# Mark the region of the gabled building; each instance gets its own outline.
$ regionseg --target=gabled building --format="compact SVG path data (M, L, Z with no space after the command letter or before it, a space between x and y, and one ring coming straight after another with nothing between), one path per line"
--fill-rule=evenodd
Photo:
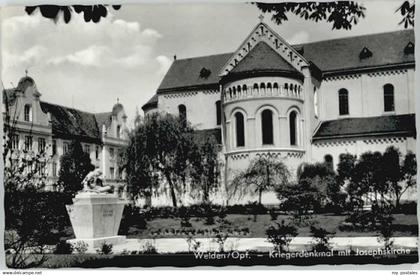
M6 124L5 129L13 128L10 145L12 154L20 151L31 152L46 152L48 183L47 189L54 189L59 175L60 163L60 158L68 149L69 145L72 140L80 141L85 152L89 153L92 164L99 168L103 171L104 179L107 184L120 184L123 180L123 176L118 164L118 154L128 143L127 117L122 103L116 103L113 107L111 112L101 113L91 113L67 107L41 101L41 95L34 81L30 76L21 78L16 88L3 90L3 120ZM8 133L4 137L9 138Z
M235 172L246 168L253 158L269 154L283 160L293 173L301 163L324 161L336 168L341 153L360 154L367 151L383 151L390 146L398 147L403 154L416 148L414 75L415 71L414 48L414 30L408 30L336 39L296 45L291 45L265 23L259 23L234 52L223 54L175 60L164 77L155 95L142 107L145 115L155 112L178 114L186 117L194 127L200 130L212 129L221 133L227 179L226 183L230 181ZM267 203L278 201L273 194L266 194L262 199Z

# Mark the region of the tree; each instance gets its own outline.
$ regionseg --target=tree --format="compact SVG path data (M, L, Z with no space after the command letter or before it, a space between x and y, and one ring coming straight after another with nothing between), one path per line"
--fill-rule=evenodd
M392 146L390 146L385 151L382 156L382 161L381 165L383 173L385 180L385 184L389 185L389 191L394 193L395 199L395 205L398 209L399 205L400 192L402 188L400 182L403 178L402 171L400 163L400 156L401 154L399 150Z
M60 168L59 173L58 186L63 189L64 192L74 194L84 188L82 182L86 175L95 168L91 163L89 154L83 151L81 144L78 140L74 140L69 144L69 148L67 152L61 156L60 161Z
M153 169L151 161L147 152L147 133L145 125L139 122L129 139L129 143L125 151L123 160L126 161L124 165L127 173L127 179L128 193L131 194L132 200L134 201L138 198L143 196L147 198L151 197L153 191L158 184L159 176Z
M42 16L46 18L51 19L57 22L62 12L63 18L65 23L69 23L71 19L72 13L75 12L78 14L82 13L84 17L85 22L91 22L98 23L102 17L106 17L108 14L109 5L74 5L70 6L48 5L40 5L36 6L26 6L25 11L28 15L32 15L36 10L39 10ZM112 5L113 10L118 10L122 7L119 5Z
M398 207L400 202L401 196L411 187L415 186L416 184L417 167L416 156L415 154L409 151L406 155L405 157L401 168L402 180L400 184L398 189L394 189L399 191L397 192L396 193L396 206Z
M351 200L355 207L362 208L366 201L371 202L381 200L382 203L385 203L386 195L389 191L389 187L386 182L383 172L382 163L382 155L379 151L374 153L370 152L363 153L355 165L352 171L351 181L347 187L347 190L350 196Z
M265 13L272 13L272 20L277 24L282 24L283 22L288 20L287 14L290 13L305 19L317 22L324 21L332 24L332 29L341 29L350 30L352 26L357 24L361 18L364 18L366 9L363 5L359 4L355 1L336 1L334 2L304 2L296 3L292 2L274 3L256 3L258 9ZM399 24L403 24L405 28L414 27L415 1L404 1L402 5L398 8L396 12L399 12L402 18Z
M48 152L51 145L47 145L42 151L27 150L16 145L16 141L20 131L18 127L18 108L10 108L7 93L4 93L5 108L4 125L3 161L4 165L4 177L3 181L5 189L4 199L5 219L5 249L9 252L6 259L8 267L17 268L34 268L43 264L48 259L44 252L45 243L54 239L54 229L58 228L61 217L53 213L56 208L48 207L48 203L52 201L50 196L47 201L40 198L46 196L45 187L48 181L48 166L51 161L51 157ZM26 136L31 138L27 140L33 140L32 127Z
M191 161L193 168L191 174L193 180L191 186L194 191L198 191L203 196L203 202L207 204L210 203L209 198L210 194L218 190L220 183L220 165L218 155L220 149L219 149L217 141L214 136L209 136L202 140L196 140L197 144L195 148L199 149L194 152L191 152Z
M247 194L258 194L258 202L261 206L262 194L263 192L276 189L279 186L287 184L290 176L290 173L282 161L281 161L270 155L266 157L263 156L253 159L248 167L245 171L242 171L233 179L230 188L234 191L231 193L237 194L241 197Z
M194 139L194 132L190 125L177 117L167 114L163 115L159 114L154 114L146 117L142 123L135 129L133 134L130 139L129 145L127 149L128 158L127 169L127 175L130 189L134 196L138 196L142 192L146 190L150 190L155 187L158 180L164 179L165 183L168 184L173 206L177 208L177 198L179 194L183 194L186 190L187 185L191 179L191 172L193 168L191 159L196 153L198 149Z
M304 178L297 183L293 183L289 184L281 185L276 188L276 193L278 198L281 202L281 207L285 209L293 212L293 219L295 223L300 225L305 223L313 216L310 214L319 209L320 209L321 203L324 200L325 196L313 183L310 179Z
M320 227L310 226L310 231L314 239L314 243L313 250L319 252L327 252L331 251L331 246L330 241L331 237L336 233L325 230L327 229Z
M269 242L273 244L274 248L275 251L280 253L285 252L288 248L290 243L293 239L294 237L298 236L297 229L294 225L290 224L286 224L284 220L282 220L281 223L276 222L275 225L271 225L266 231L267 239Z
M347 181L347 183L351 180L353 172L353 170L356 164L357 158L357 156L349 153L344 153L339 155L339 162L337 166L337 181L342 185L344 185Z

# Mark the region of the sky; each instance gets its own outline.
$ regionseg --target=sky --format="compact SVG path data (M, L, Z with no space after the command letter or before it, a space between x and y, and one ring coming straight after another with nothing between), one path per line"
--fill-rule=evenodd
M94 113L111 111L117 100L124 105L131 126L137 107L142 115L141 106L152 97L176 55L178 59L229 52L235 51L259 21L258 17L261 13L255 5L245 3L191 4L150 4L124 5L119 11L111 11L110 15L96 24L84 22L80 16L74 13L70 24L65 24L61 19L57 22L44 18L38 12L29 17L24 11L24 7L7 7L2 9L1 39L2 71L2 82L5 88L16 86L20 78L25 75L25 69L35 81L38 89L42 95L41 100ZM342 37L392 31L403 29L398 23L401 19L395 12L403 1L381 1L369 0L361 3L366 7L366 17L350 30L332 30L332 25L326 22L316 23L290 15L289 20L281 25L276 25L269 14L265 14L264 21L291 44L309 42Z

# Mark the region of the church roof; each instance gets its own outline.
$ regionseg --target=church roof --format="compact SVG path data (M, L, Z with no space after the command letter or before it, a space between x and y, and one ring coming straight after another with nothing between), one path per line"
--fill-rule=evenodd
M270 72L289 72L300 73L291 65L286 61L267 44L262 41L255 45L252 49L230 72L230 74L237 74L253 72L253 73Z
M158 97L156 93L150 100L149 98L149 101L142 106L143 111L147 110L149 108L156 108L158 103Z
M409 42L415 43L414 30L399 31L359 36L310 43L293 46L302 51L303 56L314 63L323 71L324 75L330 73L338 73L348 71L380 67L391 65L396 65L410 63L414 63L414 54L406 54L404 50ZM361 59L360 55L364 47L373 54L369 57Z
M302 54L304 58L313 63L322 71L324 75L333 74L350 73L356 70L408 64L414 65L414 54L409 54L405 53L405 48L410 42L414 43L414 30L402 30L393 32L349 37L303 44L293 45L296 50ZM216 88L220 80L219 74L221 69L232 55L233 53L222 54L175 60L164 77L158 89L158 93L164 92L170 90L203 87L207 86ZM360 58L360 53L366 47L373 55L366 58ZM210 70L208 77L200 77L200 72L203 68ZM254 56L253 61L248 63L253 63L251 67L260 67ZM275 65L270 63L270 68Z
M220 70L232 54L231 52L226 54L223 54L199 57L175 60L164 77L158 89L160 91L181 87L191 87L213 85L218 83L220 79L219 74ZM210 73L207 77L199 76L203 68L210 71Z
M407 114L405 115L393 115L372 117L354 118L349 118L326 121L322 122L320 126L313 137L313 140L320 140L352 137L373 136L385 136L389 135L396 136L416 136L415 118L415 114Z

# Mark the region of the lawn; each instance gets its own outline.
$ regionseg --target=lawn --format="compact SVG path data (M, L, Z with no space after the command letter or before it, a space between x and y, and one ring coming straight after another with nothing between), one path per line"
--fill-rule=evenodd
M190 219L191 227L181 227L181 219L177 218L157 218L147 221L147 227L144 229L130 227L127 235L128 238L171 238L182 237L192 231L195 237L210 237L216 234L216 229L220 228L220 224L216 216L214 225L205 225L205 218L196 218L194 217ZM272 221L270 215L257 215L257 219L254 223L254 215L229 214L225 219L227 222L224 226L223 232L227 232L230 236L247 237L252 238L259 237L266 238L265 231L273 222L284 220L289 220L291 216L283 215L279 215L276 221ZM372 236L378 236L378 232L342 231L338 228L344 221L347 216L328 214L318 214L313 216L313 221L315 221L317 226L323 227L328 231L337 233L334 236L341 237ZM417 236L418 232L417 219L417 215L394 214L394 236ZM299 236L311 236L310 231L310 225L306 226L300 226L298 229Z

